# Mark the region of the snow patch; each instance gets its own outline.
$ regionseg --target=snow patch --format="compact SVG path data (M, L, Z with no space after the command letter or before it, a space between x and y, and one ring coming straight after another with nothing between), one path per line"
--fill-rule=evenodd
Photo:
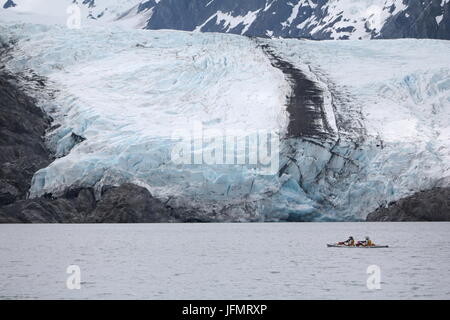
M226 32L228 32L236 27L241 24L245 26L241 33L241 34L245 34L245 33L249 28L256 18L258 13L261 10L258 10L254 11L250 11L244 16L234 16L230 14L219 11L216 13L217 20L216 24L223 24L226 29Z

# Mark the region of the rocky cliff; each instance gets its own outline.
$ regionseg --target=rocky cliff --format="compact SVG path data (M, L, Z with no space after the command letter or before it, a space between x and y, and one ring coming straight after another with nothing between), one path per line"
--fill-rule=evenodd
M432 188L434 189L419 192L407 197L394 202L389 203L386 207L381 207L367 216L367 221L450 221L450 188Z

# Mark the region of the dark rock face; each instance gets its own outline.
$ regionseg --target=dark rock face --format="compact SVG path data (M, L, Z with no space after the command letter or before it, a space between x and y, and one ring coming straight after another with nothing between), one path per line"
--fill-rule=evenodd
M83 0L82 4L83 2L83 4L89 6L87 7L91 8L95 6L95 0Z
M367 216L367 221L450 221L450 188L433 188L433 189L416 193L410 196L389 204L388 207L382 207L371 213Z
M171 29L191 31L195 29L199 29L204 32L222 32L261 37L308 38L319 40L330 39L348 39L353 32L362 32L373 38L425 38L450 39L450 3L445 3L440 0L403 0L406 10L400 10L390 1L379 3L379 10L384 11L380 16L389 16L380 30L370 21L371 16L361 17L359 22L353 21L347 17L346 12L334 9L328 0L294 0L290 1L278 0L269 1L265 0L168 0L157 2L153 0L143 1L139 7L140 11L152 9L153 13L147 24L146 29ZM243 22L236 25L227 23L222 17L240 18L248 15L254 17L253 23L247 25Z
M327 138L333 136L333 132L329 125L324 111L323 92L314 82L306 77L302 71L296 68L290 63L278 57L266 43L260 47L270 59L273 66L281 70L290 82L292 87L292 93L288 98L287 105L287 109L290 118L287 136L290 138ZM317 123L325 124L323 126Z
M0 204L5 205L3 204L8 204L13 202L21 196L21 192L14 186L6 181L0 180Z
M49 196L33 199L21 200L6 206L0 207L0 223L146 223L178 221L173 218L174 210L152 196L148 190L133 184L124 184L119 187L110 187L104 188L101 199L96 202L93 189L89 188L67 190L65 194L59 198L53 198Z
M450 17L449 13L450 9L450 2L443 6L441 0L418 1L416 0L406 0L405 2L409 6L403 11L398 13L387 20L380 33L379 38L389 39L402 38L425 38L450 39Z
M7 0L5 4L4 3L3 8L8 9L6 8L14 7L17 5L11 0Z
M25 199L32 177L36 171L48 165L51 161L51 154L47 149L43 140L44 133L50 124L50 120L40 109L35 106L35 101L20 91L14 82L14 78L5 74L0 73L0 206L8 204L21 199Z

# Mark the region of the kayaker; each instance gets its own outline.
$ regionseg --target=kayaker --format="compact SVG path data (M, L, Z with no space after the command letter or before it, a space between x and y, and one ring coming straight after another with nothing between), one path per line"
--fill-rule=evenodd
M371 239L367 236L366 236L364 241L358 241L357 245L366 246L373 246L374 244Z
M353 246L355 243L354 239L351 235L349 238L349 239L343 242L339 242L338 244L342 244L348 246Z

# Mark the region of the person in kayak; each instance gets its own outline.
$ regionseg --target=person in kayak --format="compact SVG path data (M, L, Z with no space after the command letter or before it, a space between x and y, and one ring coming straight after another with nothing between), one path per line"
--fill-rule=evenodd
M358 241L357 246L373 246L374 244L371 239L367 236L366 236L364 241Z
M355 242L353 237L351 235L348 240L347 238L347 240L343 242L340 242L337 244L349 246L354 246Z

